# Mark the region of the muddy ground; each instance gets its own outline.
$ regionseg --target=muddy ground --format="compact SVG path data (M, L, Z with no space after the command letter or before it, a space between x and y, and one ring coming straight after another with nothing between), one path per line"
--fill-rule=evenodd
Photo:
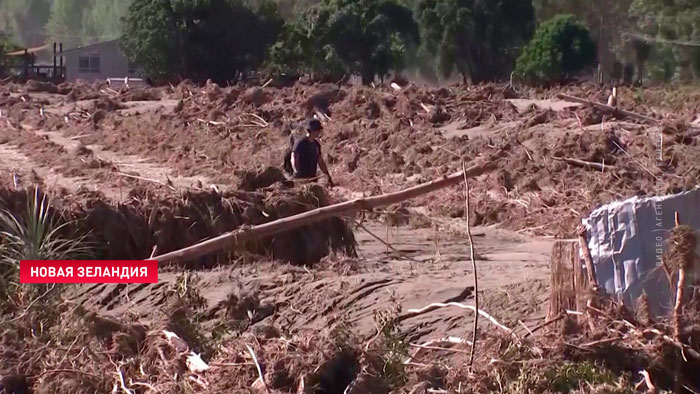
M544 321L549 293L549 253L554 237L571 237L582 216L600 204L629 197L679 191L697 185L700 98L695 91L619 88L620 107L659 119L654 125L611 116L554 98L559 91L604 103L609 90L596 86L580 85L542 91L493 85L433 89L411 85L395 89L296 83L293 87L197 86L184 82L178 86L114 91L105 85L2 85L0 93L0 187L15 191L36 185L53 194L67 213L90 212L100 205L118 212L130 211L152 239L135 249L146 257L155 244L163 253L240 226L268 221L265 202L303 187L278 184L276 176L251 177L271 166L280 167L290 132L298 132L307 118L316 113L324 121L323 150L337 186L327 192L325 204L400 190L462 169L502 149L506 151L496 170L470 181L470 221L474 237L481 307L520 338ZM339 326L359 337L366 348L378 338L388 347L396 335L382 313L390 314L411 346L448 337L470 339L473 314L457 307L437 309L415 315L406 311L438 302L474 303L474 292L462 184L361 216L337 218L354 231L357 255L332 247L311 258L284 258L278 251L309 240L299 233L290 235L285 242L246 254L225 255L187 268L162 268L159 285L84 285L65 289L61 306L54 307L63 323L81 322L71 304L125 324L143 325L152 332L167 326L218 369L169 381L150 368L170 368L175 359L141 353L163 346L139 341L140 371L127 361L116 363L117 378L81 380L62 370L95 369L107 359L79 354L72 360L39 356L18 363L5 356L0 374L29 377L29 386L40 389L53 381L110 391L115 381L126 392L182 392L261 391L256 371L241 340L254 344L257 352L283 351L294 343L316 358L302 360L305 367L295 371L293 362L282 362L288 375L272 386L285 392L343 393L348 384L366 375L392 380L385 367L380 374L365 348L362 359L352 358L339 362L343 369L358 364L364 372L345 378L317 372L338 350L322 349L333 342ZM194 227L189 196L213 195L214 218L228 211L233 219L185 231L186 237L158 239L165 229ZM416 370L404 371L415 385L452 390L474 378L421 376L429 362L421 363ZM493 324L481 318L479 328L491 350L508 348ZM242 192L259 195L255 221L241 208L226 208L226 198L253 201ZM5 330L3 340L36 350L43 342ZM161 228L152 226L146 207L170 206ZM63 332L60 347L92 340L94 333L66 337ZM428 350L450 363L467 350L443 351ZM342 387L312 386L302 376L312 380L324 376ZM178 322L177 302L187 304L187 330ZM567 158L600 164L602 169L573 165ZM7 313L21 323L31 316L18 309ZM115 246L111 258L129 258L125 247ZM656 161L659 136L663 139L663 161ZM485 365L492 356L484 350L477 355ZM278 368L268 359L266 373ZM267 338L268 327L281 332ZM70 389L42 392L91 392ZM236 378L226 379L232 367ZM319 232L333 238L324 227Z

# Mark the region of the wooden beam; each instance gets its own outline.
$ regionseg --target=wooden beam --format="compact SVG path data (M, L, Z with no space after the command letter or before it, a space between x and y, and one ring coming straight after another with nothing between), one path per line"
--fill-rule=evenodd
M188 247L151 258L160 264L176 260L182 262L192 260L207 254L234 247L248 241L267 237L328 218L362 210L368 210L401 202L444 188L461 183L465 178L464 171L397 192L371 197L357 199L319 208L259 225L239 228L233 231ZM500 152L487 160L482 164L473 166L466 170L466 178L476 177L497 168L496 157L500 156Z
M605 104L595 102L569 95L560 93L556 96L562 100L584 104L592 106L602 111L616 115L620 115L638 120L644 122L652 123L657 124L661 122L661 120L653 118L643 115L609 106Z

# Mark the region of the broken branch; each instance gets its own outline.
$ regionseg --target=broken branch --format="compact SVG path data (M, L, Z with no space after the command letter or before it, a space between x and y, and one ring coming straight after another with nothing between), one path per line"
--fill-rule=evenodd
M604 112L616 115L621 115L635 119L644 122L654 123L656 124L660 123L660 120L643 115L628 111L620 109L600 103L595 102L576 97L560 93L556 95L560 99L592 106Z

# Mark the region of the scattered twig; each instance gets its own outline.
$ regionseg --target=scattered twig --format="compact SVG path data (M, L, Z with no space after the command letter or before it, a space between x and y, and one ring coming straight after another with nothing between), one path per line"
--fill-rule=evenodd
M243 115L250 116L256 118L259 122L260 123L255 122L251 122L257 124L262 127L266 127L270 124L261 117L255 114L249 113L244 113L240 115L243 116L245 116Z
M158 245L157 244L153 246L152 253L150 254L149 259L154 257L157 250Z
M270 390L265 381L263 371L253 350L248 344L244 344L252 357L254 363L256 367L259 377L259 379L264 388L266 392L270 393Z
M534 334L534 332L539 330L558 321L563 319L566 315L565 314L561 314L557 316L548 321L546 321L529 330L528 334L527 334L523 337L526 338L529 336Z
M497 327L505 331L519 341L517 334L511 329L497 321L496 319L484 311L480 309L477 310L475 306L471 305L467 305L455 302L448 303L433 303L419 309L411 309L407 310L407 314L400 317L401 320L409 317L413 317L440 308L453 306L458 308L470 310L481 315L486 318Z
M20 315L8 321L8 323L17 321L21 319L26 316L33 305L44 297L55 288L56 284L53 284L49 289L41 295L36 298L31 302L30 303Z
M655 385L652 383L650 375L648 371L647 370L643 370L639 372L641 373L639 374L643 376L643 380L641 381L636 385L635 386L635 390L639 390L641 388L642 384L646 384L649 393L657 393L658 391Z
M238 367L250 365L251 363L246 362L244 363L227 363L213 362L209 364L212 367Z
M385 241L365 227L362 223L356 222L356 227L363 229L366 232L372 237L383 244L388 248L404 257L409 260L418 263L422 263L422 261L416 259L399 250L394 247L389 243Z
M532 335L533 333L529 328L522 320L518 320L518 322L528 333L528 335Z
M449 337L445 338L434 340L429 341L423 344L419 344L411 343L409 345L418 349L404 361L404 364L408 364L412 362L418 357L422 350L432 350L447 351L463 353L468 353L461 349L456 349L441 347L440 346L452 345L459 344L466 344L472 347L472 342L458 337Z
M597 345L614 342L616 342L625 338L626 337L614 337L612 338L607 338L579 345L581 347L586 348L591 347Z
M66 352L61 360L61 361L56 365L61 366L63 363L67 358L71 351L73 347L81 337L79 334L70 345L66 351Z
M123 374L120 368L118 366L117 369L117 374L119 378L119 383L122 390L125 394L134 394L131 390L126 387L126 385Z
M227 123L225 122L217 121L201 119L202 118L196 118L196 120L202 123L203 123L216 126L224 125Z
M163 393L152 385L144 382L132 382L134 381L130 382L131 386L138 386L145 387L151 390L152 391L159 393Z
M640 162L635 157L631 155L622 147L616 142L613 139L612 143L619 149L624 153L634 162L639 166L646 172L652 176L654 178L658 177L657 176L645 166Z
M172 190L174 191L177 189L174 187L166 184L166 183L156 180L142 177L124 173L120 172L113 172L116 174L125 177L154 183L159 184Z

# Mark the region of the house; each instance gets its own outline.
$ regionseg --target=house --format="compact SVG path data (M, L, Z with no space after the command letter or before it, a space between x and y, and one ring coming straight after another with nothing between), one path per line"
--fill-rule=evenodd
M90 83L97 80L104 81L110 78L117 78L136 77L137 71L136 65L129 61L122 51L119 45L119 41L115 39L86 46L65 50L59 54L65 59L65 82L74 82L81 80Z

